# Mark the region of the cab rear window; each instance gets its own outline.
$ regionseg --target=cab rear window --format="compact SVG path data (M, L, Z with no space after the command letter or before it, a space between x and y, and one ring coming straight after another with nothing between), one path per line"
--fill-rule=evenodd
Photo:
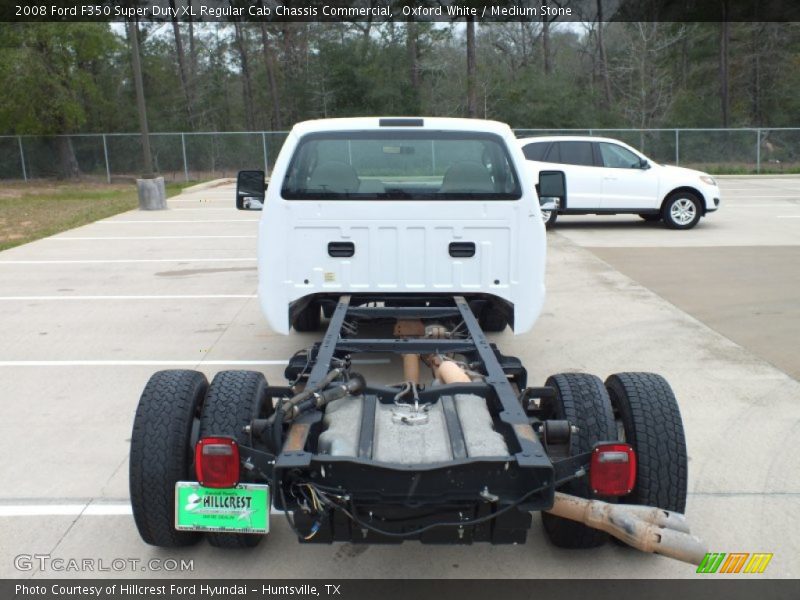
M503 139L497 135L471 132L411 131L405 129L311 134L303 137L297 147L282 185L282 196L287 199L356 199L505 200L519 199L521 195L520 183Z

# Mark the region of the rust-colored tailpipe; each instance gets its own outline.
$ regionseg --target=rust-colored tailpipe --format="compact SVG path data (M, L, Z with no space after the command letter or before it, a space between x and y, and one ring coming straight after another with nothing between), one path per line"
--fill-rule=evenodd
M689 528L684 516L678 513L646 506L611 504L597 500L590 500L556 492L553 508L546 512L557 516L585 524L589 527L607 532L629 545L642 551L659 554L698 566L708 551L702 540L689 534Z
M468 375L459 365L454 362L449 360L445 360L440 363L437 368L437 376L444 384L457 383L470 383L471 379Z
M402 356L404 376L404 381L410 381L416 384L420 384L420 357L416 354L403 354Z

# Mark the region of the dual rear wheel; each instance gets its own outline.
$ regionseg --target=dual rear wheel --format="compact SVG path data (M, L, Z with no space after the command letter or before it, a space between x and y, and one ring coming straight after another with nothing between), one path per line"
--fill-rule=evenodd
M196 481L194 465L194 446L199 437L214 436L229 437L244 445L251 445L250 434L244 429L256 416L268 416L272 409L271 399L267 397L267 382L262 373L250 371L222 371L215 376L210 385L202 373L186 370L168 370L155 373L148 381L137 408L131 440L129 480L133 516L140 535L146 543L161 547L180 547L196 543L202 538L199 532L176 531L174 506L175 484L180 480ZM256 546L264 536L254 534L208 533L206 537L212 546L228 548L246 548Z
M546 418L565 419L576 428L570 438L569 455L575 455L590 451L597 442L620 440L632 445L637 457L636 485L630 494L617 500L622 503L654 506L681 513L685 511L687 487L687 457L684 432L679 409L673 391L665 379L658 374L637 372L611 375L604 383L596 376L580 373L567 373L549 377L545 385L555 389L557 395L544 406ZM543 527L548 538L556 546L566 548L590 548L604 544L608 538L607 534L576 522L542 512ZM587 476L564 485L559 491L585 498L593 498Z

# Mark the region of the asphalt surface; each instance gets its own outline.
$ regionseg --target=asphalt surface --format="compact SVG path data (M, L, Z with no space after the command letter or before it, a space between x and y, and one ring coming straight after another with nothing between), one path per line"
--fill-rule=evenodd
M702 220L696 228L677 236L658 224L651 224L630 216L598 217L562 217L557 229L558 234L590 250L612 266L737 343L747 348L800 381L800 178L770 178L728 178L720 180L724 196L722 209Z
M142 388L155 369L196 367L210 377L225 368L256 368L278 383L288 356L317 339L314 334L275 335L267 329L256 299L255 241L257 213L235 212L231 187L190 191L170 200L169 211L150 213L131 212L0 253L0 457L0 577L194 576L198 577L645 577L652 578L695 577L693 566L611 545L591 551L562 551L546 543L537 515L525 546L426 547L412 541L399 546L299 545L281 515L274 515L269 539L253 552L227 552L204 545L170 552L148 547L138 537L128 508L127 461L132 417ZM690 459L687 515L693 530L717 552L772 552L775 556L762 577L800 577L800 445L800 386L797 377L797 334L797 249L800 238L800 179L723 179L723 208L689 232L675 232L639 222L636 217L566 217L549 237L548 297L542 317L531 334L494 336L504 353L521 357L533 385L555 372L579 370L605 376L628 369L661 372L673 385L684 417ZM14 558L34 554L93 561L95 571L64 571ZM141 570L149 559L193 560L192 572ZM135 569L97 571L116 559L141 561ZM387 364L365 367L385 372Z

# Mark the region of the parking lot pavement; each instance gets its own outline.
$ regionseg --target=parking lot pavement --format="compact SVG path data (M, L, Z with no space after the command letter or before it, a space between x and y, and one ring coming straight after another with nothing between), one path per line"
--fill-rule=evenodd
M55 236L47 239L0 253L0 390L0 453L8 458L0 468L0 577L186 576L215 577L654 577L694 577L692 566L610 545L593 551L570 552L548 546L535 515L528 542L522 546L424 547L412 541L399 546L298 545L282 515L274 515L269 539L252 553L220 551L205 544L171 552L148 547L138 538L128 506L127 459L132 418L141 390L152 371L169 367L198 368L209 377L225 368L255 368L280 383L285 359L318 337L312 334L275 335L267 329L255 298L255 238L255 215L232 210L232 189L226 187L186 193L170 201L171 210L157 213L128 213ZM706 540L711 551L775 553L764 577L799 577L800 488L800 449L795 442L800 424L800 383L741 343L736 343L660 294L659 269L653 269L655 279L638 283L613 266L615 259L603 251L726 246L733 240L756 251L770 238L780 247L797 246L800 219L777 219L777 215L800 215L797 201L754 197L791 194L792 180L724 180L722 210L689 233L668 231L626 219L567 218L549 237L548 296L543 315L532 333L516 337L510 331L494 336L504 353L518 356L529 369L531 384L542 383L548 374L570 370L590 371L603 377L624 370L654 370L666 376L675 389L685 421L690 459L688 514L694 532ZM49 554L55 558L133 559L192 559L193 571L172 573L134 570L91 572L18 571L13 558L21 554ZM781 204L773 213L745 207L758 201ZM385 365L364 365L367 376L390 368ZM685 282L687 288L704 285L695 274ZM762 263L764 273L774 273L774 262ZM769 288L769 275L758 283Z
M589 249L609 264L737 343L742 345L800 381L800 354L797 341L800 337L800 178L721 179L722 209L704 218L696 228L683 232L669 231L659 224L646 223L635 216L597 217L566 217L559 221L556 234Z

